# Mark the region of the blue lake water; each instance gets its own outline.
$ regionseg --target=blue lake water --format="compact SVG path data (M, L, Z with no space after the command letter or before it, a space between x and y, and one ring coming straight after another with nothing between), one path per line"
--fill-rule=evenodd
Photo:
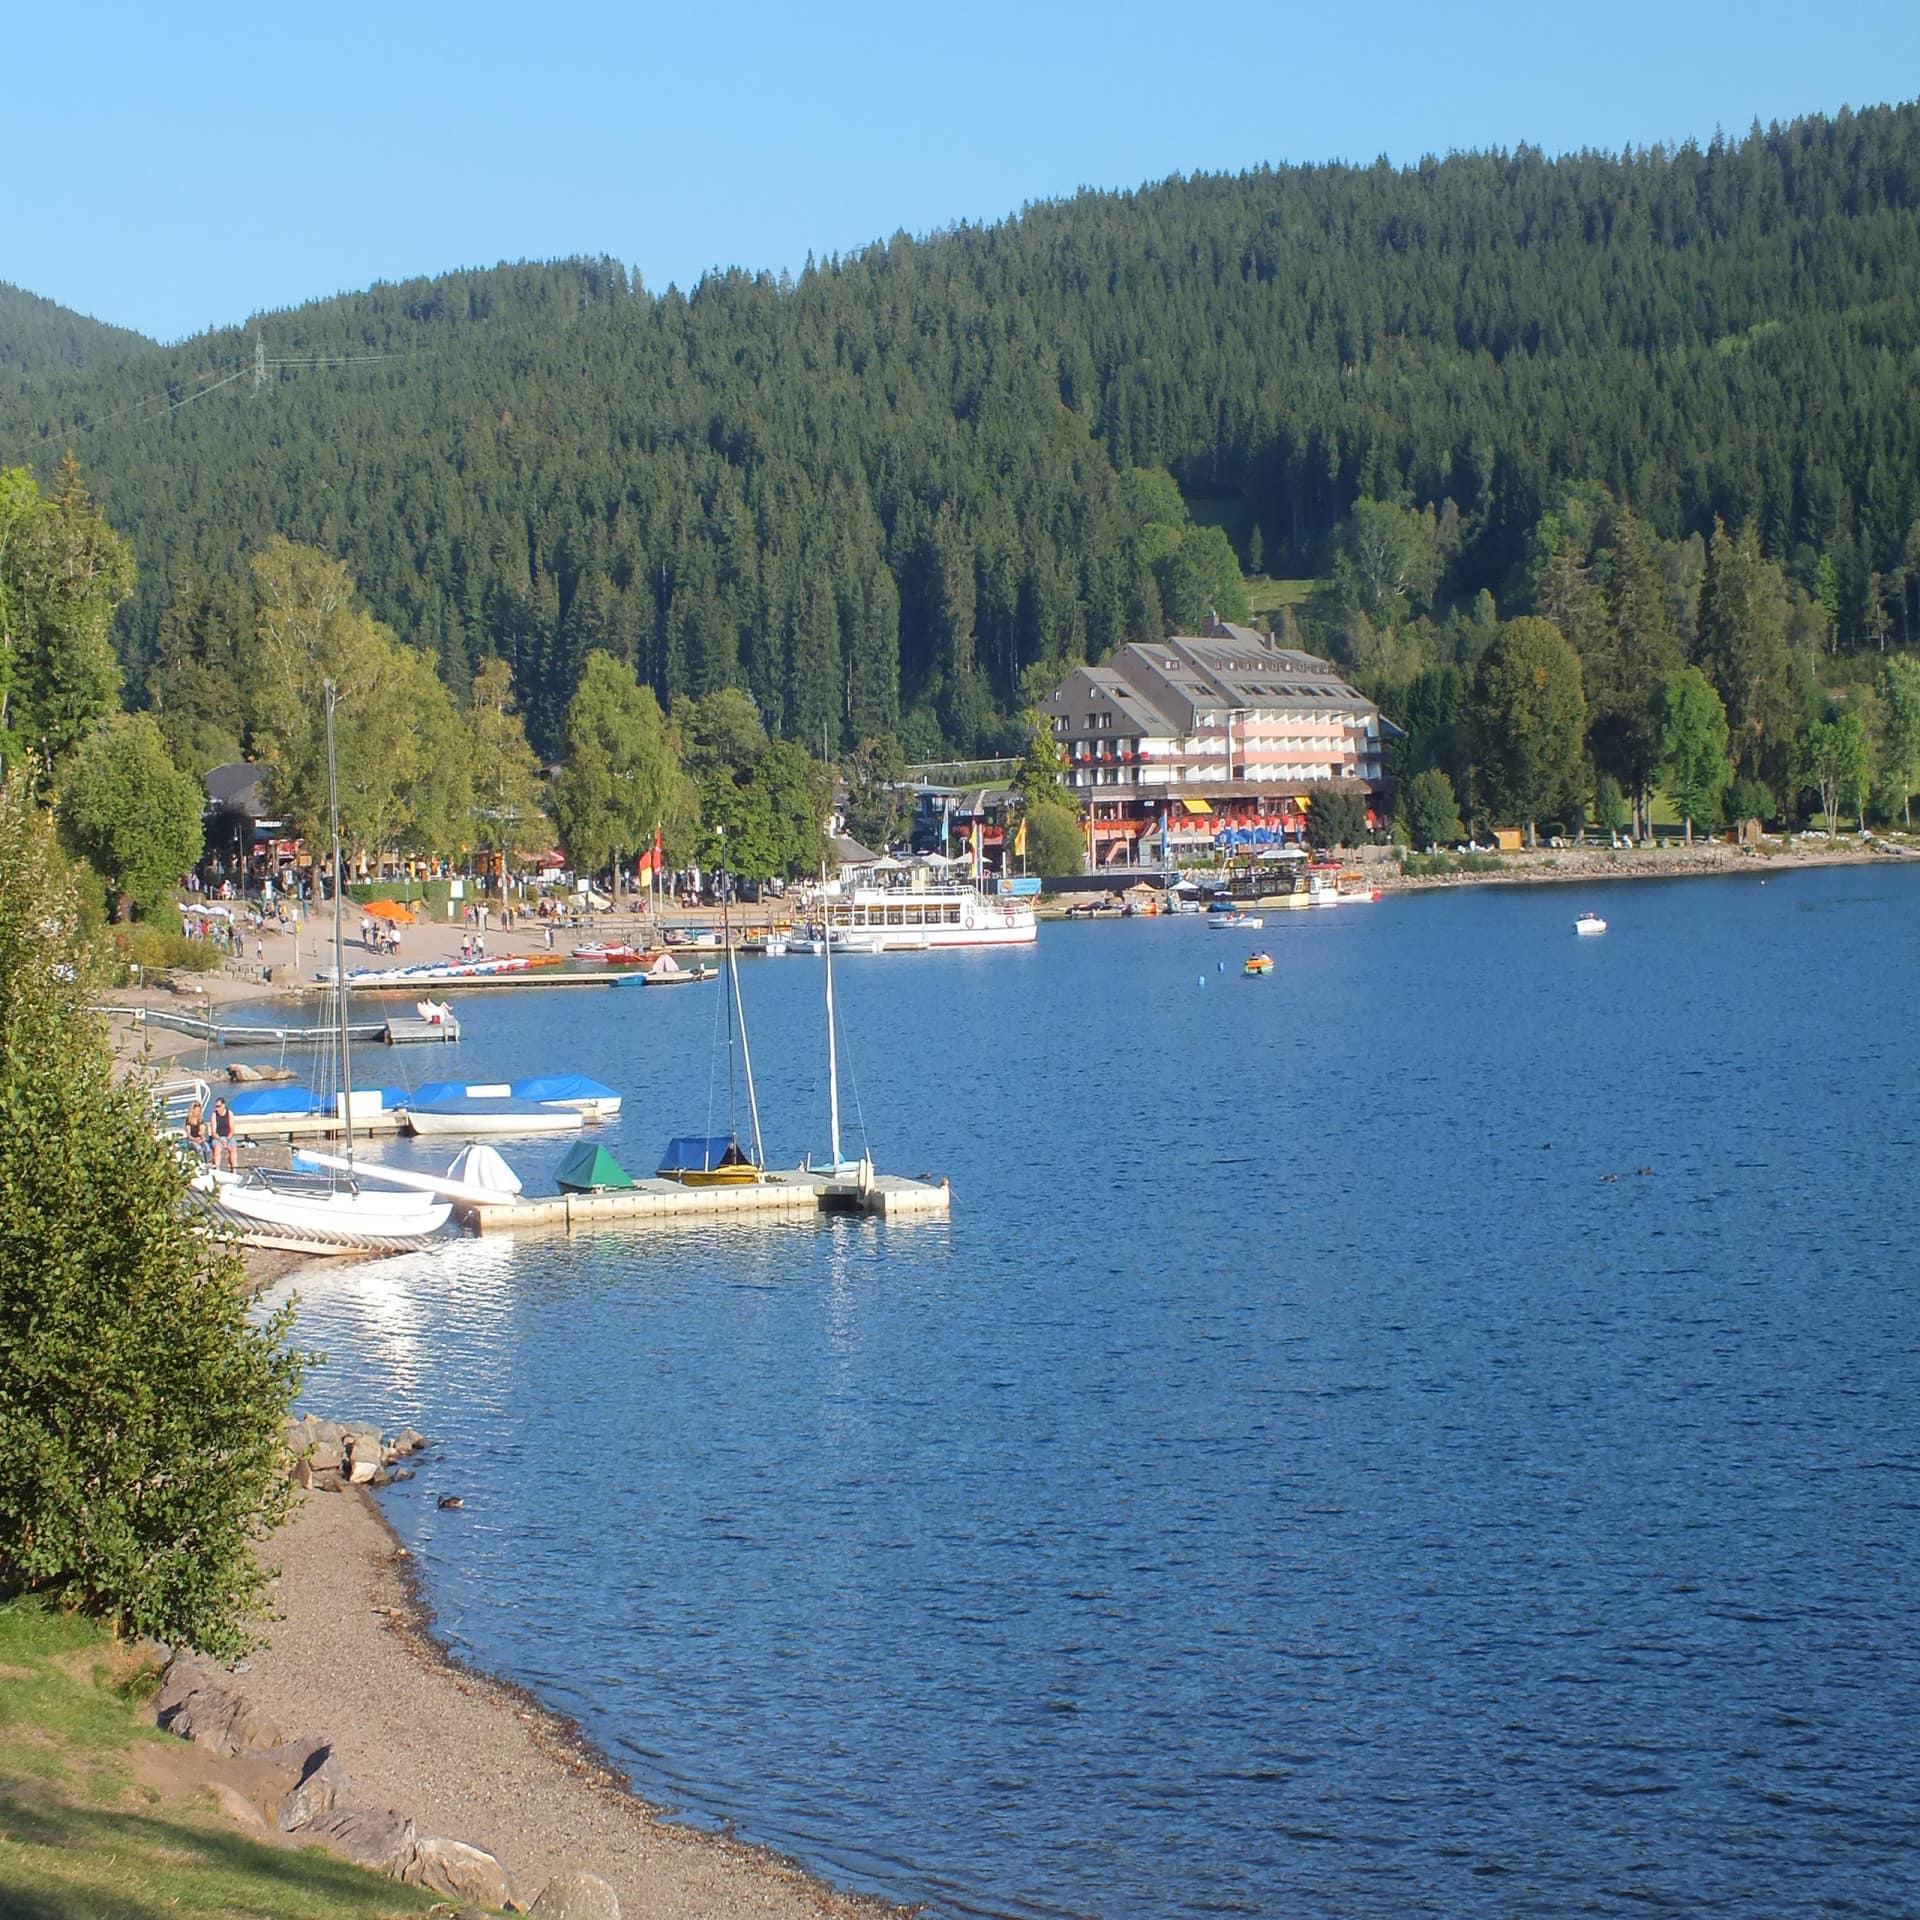
M301 1278L303 1336L332 1355L311 1402L435 1437L419 1479L384 1496L452 1645L573 1715L649 1796L789 1852L831 1879L954 1914L1117 1916L1907 1913L1920 1886L1920 1493L1919 872L1839 870L1717 882L1436 893L1359 910L1268 918L1269 979L1238 977L1248 942L1187 920L1045 927L1033 952L851 958L836 969L854 1091L883 1169L952 1177L952 1222L493 1241ZM642 1172L670 1134L725 1124L714 989L471 997L461 1047L394 1056L417 1079L583 1069L628 1095L606 1145ZM818 961L742 964L769 1158L825 1150ZM565 1146L507 1146L535 1190ZM1595 904L1613 924L1603 941L1575 941L1571 917Z

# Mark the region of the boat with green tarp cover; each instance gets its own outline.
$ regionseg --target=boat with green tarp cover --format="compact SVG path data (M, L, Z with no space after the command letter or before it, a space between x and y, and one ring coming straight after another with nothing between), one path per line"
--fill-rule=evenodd
M582 1142L561 1162L556 1175L557 1184L564 1191L587 1193L629 1190L635 1186L634 1180L603 1146L590 1142Z

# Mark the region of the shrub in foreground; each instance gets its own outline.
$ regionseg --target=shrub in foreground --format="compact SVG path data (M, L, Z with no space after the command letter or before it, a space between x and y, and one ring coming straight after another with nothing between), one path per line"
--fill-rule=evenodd
M289 1490L279 1470L282 1422L298 1388L304 1358L288 1347L290 1309L255 1322L238 1256L194 1227L183 1211L186 1165L155 1130L150 1096L138 1082L115 1082L104 1026L87 1007L100 956L84 937L71 882L44 822L17 778L0 787L0 1580L103 1615L117 1631L143 1632L229 1658L249 1645L266 1596L254 1547L284 1512Z

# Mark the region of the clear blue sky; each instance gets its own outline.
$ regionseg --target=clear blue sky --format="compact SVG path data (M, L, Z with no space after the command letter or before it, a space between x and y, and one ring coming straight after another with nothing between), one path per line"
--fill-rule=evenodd
M1266 162L1393 158L1529 142L1551 151L1678 139L1920 92L1920 0L1849 0L1817 9L1770 0L1704 12L1665 0L1543 7L1534 0L1380 0L1348 8L1301 0L1199 10L1128 0L980 0L968 5L782 0L665 9L641 0L338 1L318 7L154 5L148 0L97 0L90 7L14 7L6 33L8 190L0 207L0 278L165 339L374 281L522 257L605 252L636 266L655 289L723 264L779 270L895 232L1003 217L1033 199Z

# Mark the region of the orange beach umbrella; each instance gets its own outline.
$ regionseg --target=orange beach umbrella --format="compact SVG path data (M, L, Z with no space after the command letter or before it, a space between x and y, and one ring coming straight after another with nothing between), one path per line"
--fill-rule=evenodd
M368 917L398 924L413 925L414 915L404 906L394 901L375 901L362 910Z

